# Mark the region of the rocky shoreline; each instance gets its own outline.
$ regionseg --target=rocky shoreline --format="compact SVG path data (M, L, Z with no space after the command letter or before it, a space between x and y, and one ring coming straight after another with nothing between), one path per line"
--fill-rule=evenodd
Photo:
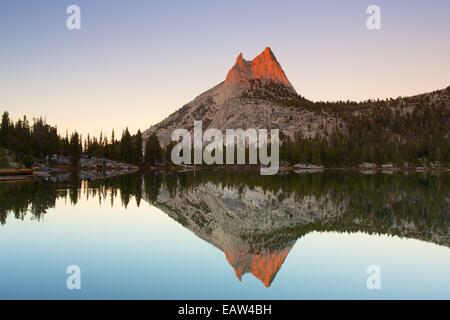
M34 178L49 178L58 174L78 172L80 176L86 179L101 177L109 177L136 172L139 171L139 167L135 165L102 158L91 157L93 158L81 157L78 166L70 165L70 161L64 158L58 159L57 163L53 166L49 166L41 162L33 164L32 168L19 168L15 167L0 169L0 181L11 181L30 180Z
M41 164L34 166L30 169L18 168L8 168L0 169L0 181L12 181L31 180L34 178L49 178L57 174L72 173L77 172L81 179L94 179L105 178L132 173L150 171L182 171L205 170L209 169L218 170L255 170L261 168L256 165L224 165L218 166L196 165L191 165L177 166L173 165L155 166L147 168L139 168L138 166L105 159L92 158L81 162L79 166L61 165L57 165L53 167L48 167ZM370 164L366 163L358 166L349 166L327 167L319 165L307 164L285 165L280 166L279 172L293 172L301 174L306 173L318 173L326 171L357 171L365 175L381 173L386 174L392 174L396 172L441 173L450 172L450 168L446 167L435 167L397 166L389 164L383 165Z

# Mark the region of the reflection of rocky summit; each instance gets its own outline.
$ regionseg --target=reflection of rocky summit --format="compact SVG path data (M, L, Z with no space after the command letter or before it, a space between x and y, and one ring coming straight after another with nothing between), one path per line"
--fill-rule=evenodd
M290 198L281 202L277 200L277 195L258 189L252 190L245 188L242 193L235 189L218 187L212 183L207 183L186 192L179 192L175 195L171 195L167 189L162 188L160 192L155 205L203 239L213 244L224 252L228 261L233 267L239 280L243 274L250 272L265 284L269 286L283 263L286 256L295 243L296 237L283 237L283 229L292 227L310 222L316 217L332 216L336 210L325 198L320 200L322 204L319 209L317 198L313 197L305 197L301 202Z
M276 234L277 229L290 224L288 214L283 220L284 213L271 212L270 208L273 198L269 195L264 196L260 190L254 191L247 190L240 196L238 190L218 188L211 183L207 183L188 193L181 193L174 197L166 197L168 193L162 192L158 198L158 203L162 205L162 209L168 214L205 240L214 245L224 252L227 259L234 269L237 277L241 279L242 275L249 272L262 281L268 287L283 263L286 256L295 243L295 239L291 240L279 239ZM259 240L252 240L254 236L262 238ZM275 232L275 236L269 236Z
M298 238L312 231L323 231L354 232L358 231L384 233L420 239L446 245L450 245L450 216L447 209L443 208L441 221L435 217L430 220L435 221L436 226L430 225L427 219L433 215L428 210L441 210L437 208L422 207L423 214L417 217L397 216L396 212L389 214L390 206L401 207L412 203L407 194L397 190L398 194L378 192L378 199L369 194L350 197L345 195L344 191L338 192L331 187L325 188L318 194L313 193L301 195L292 194L285 196L281 190L277 192L265 190L261 187L251 187L244 185L240 187L221 186L212 182L206 182L183 188L178 184L175 189L170 190L163 184L156 199L153 204L200 237L223 251L239 279L246 273L251 273L263 282L265 286L270 286L286 257ZM378 201L385 207L378 209L373 201ZM413 192L410 197L419 204L419 200ZM409 213L406 206L400 213ZM294 174L293 179L303 179ZM360 179L369 179L361 176Z
M291 247L273 251L265 250L259 253L254 254L250 254L244 251L237 252L233 251L229 252L225 252L226 257L231 266L235 269L236 276L241 280L242 275L249 272L263 282L266 287L269 287L285 260L292 246Z

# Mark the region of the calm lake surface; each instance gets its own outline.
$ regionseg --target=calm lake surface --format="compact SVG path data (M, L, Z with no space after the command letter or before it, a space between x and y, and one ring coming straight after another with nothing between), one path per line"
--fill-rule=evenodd
M366 175L356 172L331 172L307 174L287 173L271 177L248 171L199 171L193 172L138 174L89 181L69 174L46 181L0 183L0 298L5 299L119 299L333 299L450 298L450 174L401 173ZM75 264L81 268L81 290L68 290L66 268ZM380 267L381 290L369 290L367 286L367 268L373 265Z

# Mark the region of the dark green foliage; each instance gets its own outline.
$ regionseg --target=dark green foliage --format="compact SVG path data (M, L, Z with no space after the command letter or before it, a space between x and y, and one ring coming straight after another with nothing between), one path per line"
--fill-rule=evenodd
M450 165L450 102L445 93L448 89L429 94L421 95L415 97L361 102L311 102L301 98L277 102L293 107L303 108L309 111L325 115L330 115L342 120L345 125L341 128L330 133L325 137L314 139L305 139L297 136L294 141L285 139L280 151L280 159L295 163L312 163L333 166L353 165L365 162L402 164L406 162L411 164L422 165L433 163L439 163L446 166Z
M76 132L71 136L69 145L70 143L69 155L71 156L73 165L78 165L80 156L81 156L82 151L81 140L79 134Z
M143 144L143 138L140 130L139 129L137 133L133 138L132 145L133 151L133 155L132 162L136 164L141 165L143 161L143 154L142 150Z
M133 155L132 154L132 139L130 134L128 130L128 128L126 128L122 136L122 138L120 144L120 157L126 162L130 163L132 159Z
M34 162L33 157L32 157L29 155L25 155L22 160L22 164L27 168L31 168Z
M158 164L161 163L163 155L163 151L162 150L157 136L153 132L146 141L145 146L145 152L144 161L145 165L149 165L153 166Z
M113 130L110 141L101 132L99 138L88 135L84 141L79 133L74 132L70 135L66 132L65 137L61 137L58 132L57 128L48 124L41 118L34 119L33 125L30 125L26 117L19 119L15 124L10 120L8 112L3 113L0 129L0 147L11 150L15 156L16 160L29 167L37 160L50 162L49 160L53 155L62 156L72 156L73 165L78 165L80 156L85 155L89 157L105 158L140 165L144 162L142 153L143 139L140 131L132 137L127 128L123 133L120 141L117 141ZM0 166L5 167L7 163L2 154L0 158Z
M70 147L70 143L68 139L64 140L58 135L57 128L49 125L41 118L34 119L33 125L30 125L25 116L14 124L10 119L8 113L4 112L0 129L0 147L11 150L14 154L17 161L25 162L29 166L33 158L43 159L47 156L59 153L63 151L69 153Z
M4 152L4 150L0 149L0 168L3 168L8 167L8 160L7 162L6 156Z

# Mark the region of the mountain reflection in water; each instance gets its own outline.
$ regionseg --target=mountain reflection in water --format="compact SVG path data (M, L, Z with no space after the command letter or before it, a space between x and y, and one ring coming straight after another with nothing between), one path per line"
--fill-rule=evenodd
M309 174L286 173L275 176L260 176L257 171L205 171L191 172L161 172L127 175L95 180L84 180L77 176L70 174L54 177L52 181L41 181L0 184L0 223L5 224L10 218L24 219L28 214L39 221L50 208L54 208L57 200L62 198L74 205L82 198L97 198L100 204L121 205L125 210L130 201L146 201L158 208L193 233L222 251L239 279L246 273L251 273L266 286L270 286L292 248L298 239L313 231L325 231L392 235L429 242L449 247L450 243L450 174L408 174L402 173L365 175L355 172L329 172Z

